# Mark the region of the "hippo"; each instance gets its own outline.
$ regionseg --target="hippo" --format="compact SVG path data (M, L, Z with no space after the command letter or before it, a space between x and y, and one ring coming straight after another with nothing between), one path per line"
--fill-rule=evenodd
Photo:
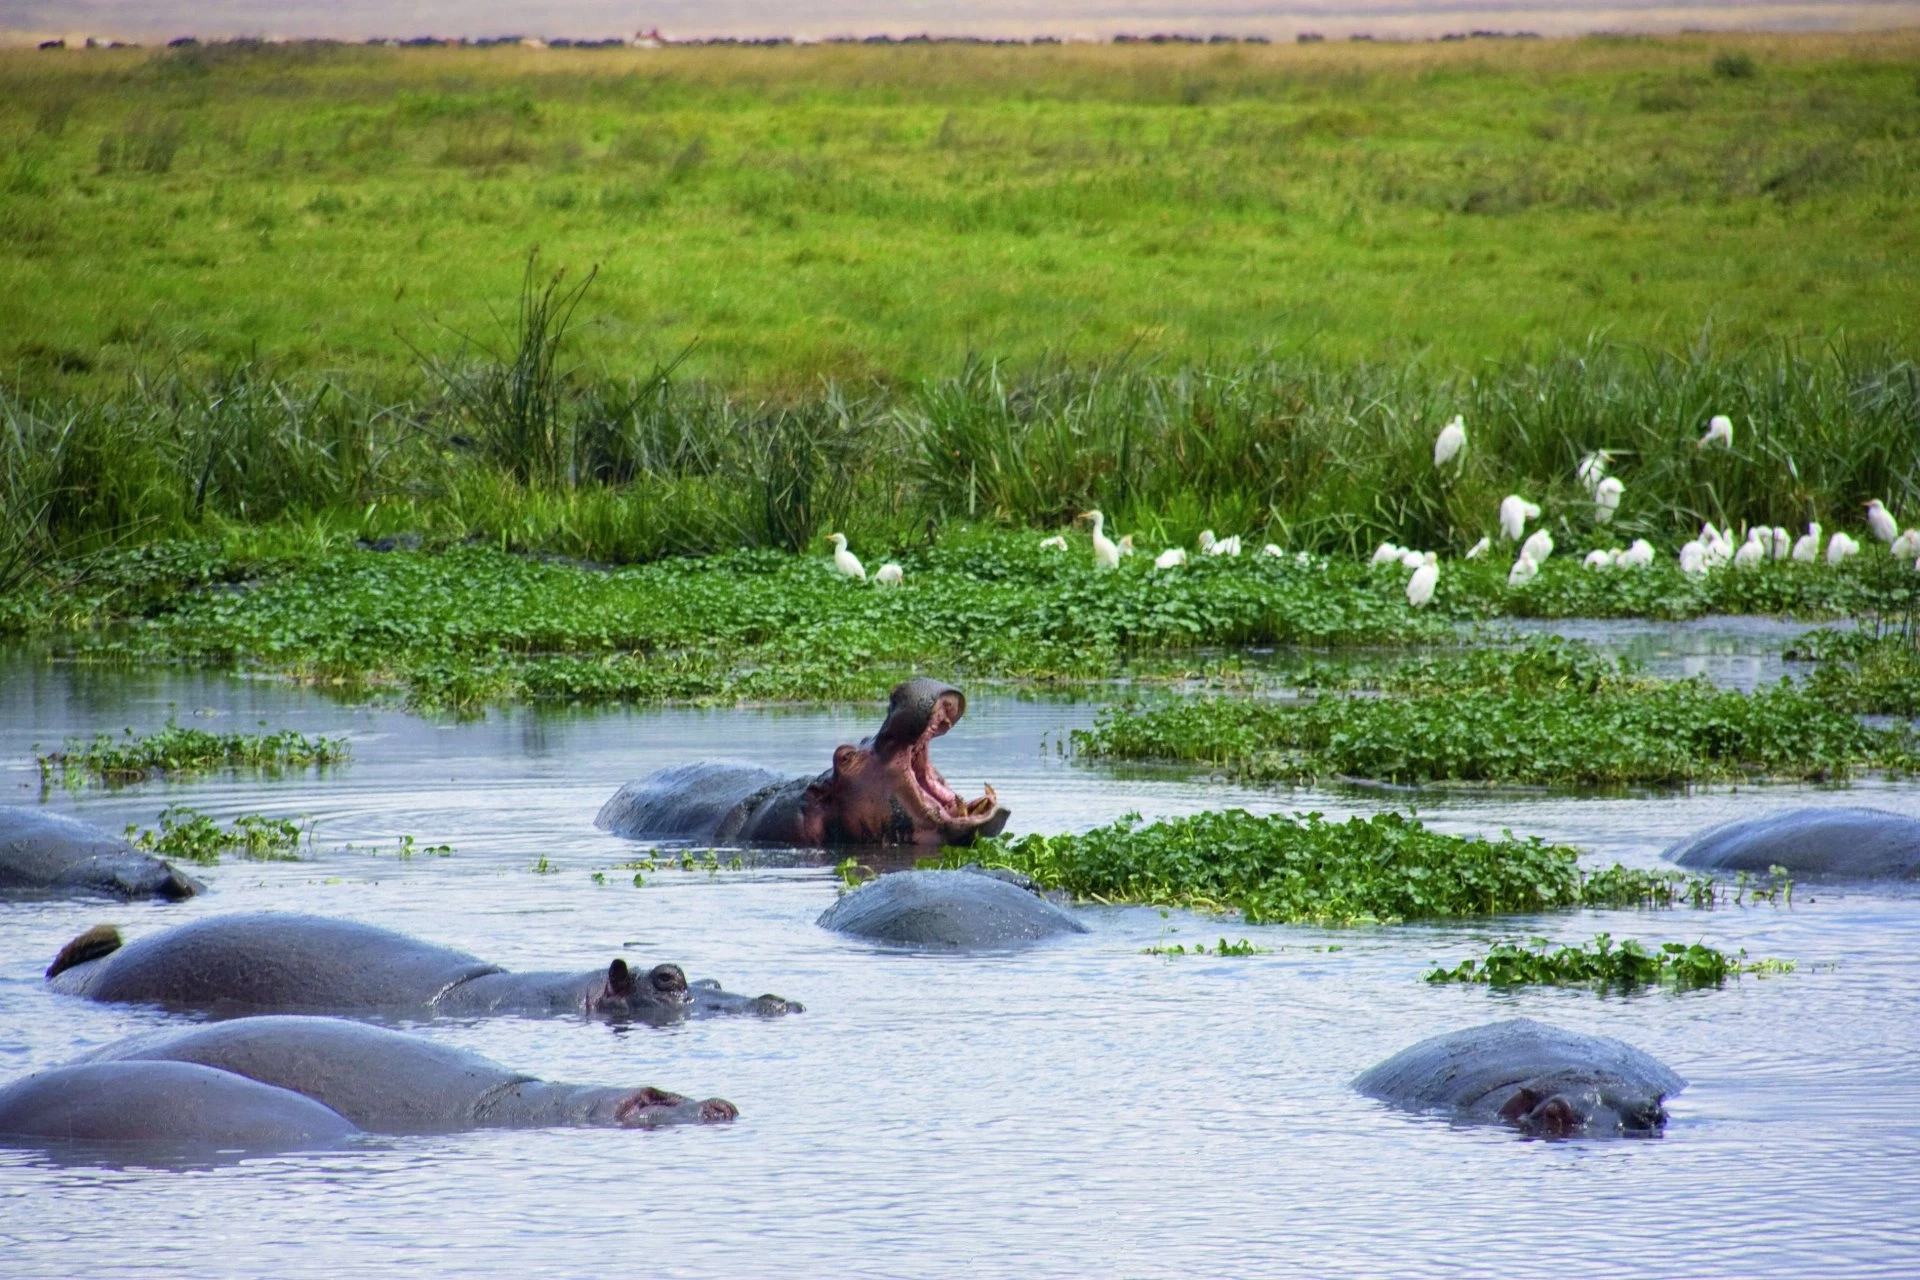
M1619 1040L1573 1033L1522 1017L1436 1036L1411 1046L1362 1074L1353 1084L1360 1093L1410 1110L1445 1111L1468 1123L1506 1123L1531 1137L1659 1137L1667 1119L1663 1101L1685 1087L1685 1080L1655 1059Z
M820 927L870 941L919 947L956 949L1014 946L1065 933L1087 933L1086 925L1030 888L988 871L966 869L901 871L877 877L844 895L817 919Z
M197 1064L301 1095L326 1106L363 1132L396 1135L454 1132L480 1128L582 1127L656 1128L674 1124L727 1122L737 1118L737 1109L720 1098L698 1101L652 1087L618 1088L546 1082L506 1068L482 1056L416 1036L351 1021L325 1017L257 1016L135 1036L91 1053L83 1061L123 1064L161 1062Z
M1778 865L1795 875L1855 879L1908 879L1920 874L1920 820L1887 811L1861 807L1795 809L1724 823L1676 843L1665 856L1685 868L1766 873Z
M832 767L813 778L789 778L752 765L708 762L666 768L627 784L600 809L595 825L619 836L717 844L946 846L971 844L978 837L999 835L1009 816L990 786L973 802L958 798L930 762L929 745L964 716L966 699L960 689L923 677L894 687L886 716L877 733L857 746L843 744L834 750Z
M0 897L75 895L103 895L128 900L157 899L176 902L201 892L204 886L163 860L134 848L129 842L95 826L40 809L9 806L0 808Z
M62 1147L79 1144L143 1145L203 1152L253 1152L335 1148L360 1135L358 1129L338 1112L300 1093L199 1064L170 1061L86 1063L47 1070L0 1087L0 1146Z
M665 963L639 973L617 958L604 971L511 973L465 953L357 922L293 913L260 913L209 917L127 943L112 926L99 926L68 942L46 972L49 984L57 991L108 1003L137 1003L226 1017L260 1013L354 1014L399 1017L565 1014L661 1024L704 1015L741 1013L773 1016L802 1009L776 996L745 997L725 992L711 980L689 983L680 967Z

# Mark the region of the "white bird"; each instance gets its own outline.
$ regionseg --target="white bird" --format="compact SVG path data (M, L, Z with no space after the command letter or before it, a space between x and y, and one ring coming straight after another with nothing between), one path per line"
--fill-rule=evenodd
M1812 563L1818 559L1821 544L1822 528L1819 522L1810 522L1807 528L1807 533L1794 542L1791 552L1791 557L1795 562Z
M1300 551L1295 554L1295 560L1298 565L1302 567L1310 567L1313 563L1313 559L1306 551ZM1324 560L1321 565L1324 570L1325 564Z
M1706 573L1708 568L1705 545L1698 539L1684 543L1679 552L1679 564L1682 572L1689 575L1698 575Z
M1587 553L1583 560L1583 567L1587 569L1602 569L1610 567L1615 563L1619 552L1597 549Z
M1651 565L1655 557L1654 549L1649 541L1642 538L1634 541L1626 551L1621 554L1618 562L1622 567L1643 568Z
M1470 560L1477 558L1489 550L1491 545L1490 538L1484 536L1465 553L1465 558Z
M1624 485L1619 479L1609 476L1599 480L1592 491L1595 504L1595 519L1602 524L1610 523L1618 508L1624 491Z
M1884 543L1891 544L1899 533L1899 526L1894 518L1879 498L1867 502L1867 523L1874 536Z
M1286 553L1283 548L1273 543L1268 543L1263 546L1261 555L1266 556L1280 558L1284 557Z
M1523 586L1534 578L1538 570L1537 563L1523 552L1515 562L1510 570L1508 582L1509 587Z
M1611 455L1602 449L1588 454L1581 461L1576 471L1577 480L1590 494L1594 494L1605 475L1607 466L1611 459Z
M1176 547L1165 550L1154 560L1154 567L1161 570L1168 569L1186 564L1187 556L1185 549Z
M1429 552L1423 558L1423 563L1415 570L1406 587L1406 596L1411 607L1418 608L1425 606L1433 596L1439 574L1436 554Z
M1386 563L1400 559L1405 553L1405 549L1390 542L1383 542L1376 549L1370 562L1375 565Z
M1435 468L1441 467L1452 461L1459 455L1466 445L1466 436L1462 415L1456 415L1439 433L1435 442L1433 454Z
M1551 557L1554 547L1554 538L1543 528L1530 535L1523 544L1521 554L1534 561L1537 566L1544 563Z
M1750 532L1747 541L1740 546L1733 557L1733 563L1736 568L1748 568L1763 564L1768 557L1771 542L1770 531L1756 528Z
M1121 536L1117 544L1118 553L1123 557L1134 555L1135 551L1132 534Z
M1064 536L1055 535L1042 540L1039 545L1043 549L1047 549L1064 551L1068 545Z
M1404 551L1400 558L1401 567L1416 570L1428 562L1428 556L1433 553L1422 553L1415 550L1409 549Z
M1698 442L1699 448L1718 443L1729 449L1733 447L1733 423L1728 415L1713 415L1710 420L1707 432Z
M1213 556L1223 556L1236 557L1240 555L1242 547L1240 535L1232 535L1224 539L1217 539L1205 547L1206 554Z
M1509 495L1500 503L1499 522L1505 539L1511 541L1520 540L1527 521L1540 518L1541 510L1539 506L1529 502L1517 495Z
M1913 527L1898 535L1890 544L1890 551L1895 559L1912 560L1920 556L1920 527Z
M1714 527L1710 521L1703 525L1701 540L1704 551L1704 563L1707 568L1714 568L1724 565L1732 558L1735 548L1730 538Z
M1198 549L1203 552L1210 552L1217 540L1211 528L1202 530L1197 539Z
M1117 569L1120 554L1118 545L1104 535L1104 514L1097 509L1081 513L1079 518L1088 519L1092 524L1092 537L1095 565L1098 569Z
M1836 532L1829 541L1826 558L1829 566L1837 566L1845 559L1858 554L1859 543L1843 532Z
M841 574L850 578L856 578L864 582L866 578L866 573L862 564L848 549L846 535L837 532L829 535L829 541L836 544L832 559L835 569Z
M873 580L876 586L887 587L899 587L903 581L903 569L898 563L889 561L885 563L875 572Z
M1784 526L1773 527L1771 542L1771 558L1778 560L1786 560L1789 556L1793 540L1790 531Z

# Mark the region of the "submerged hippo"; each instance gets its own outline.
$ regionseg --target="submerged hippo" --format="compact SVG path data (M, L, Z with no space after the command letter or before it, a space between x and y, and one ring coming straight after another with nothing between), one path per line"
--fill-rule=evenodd
M981 836L998 835L1009 817L990 787L970 803L957 796L930 762L929 745L965 715L965 694L944 683L924 678L901 683L891 693L888 713L877 733L857 746L837 746L831 768L815 777L792 779L747 764L701 763L664 769L624 786L599 812L595 824L619 836L730 844L962 846Z
M817 919L820 927L871 941L920 947L969 948L1017 945L1065 933L1086 933L1086 925L1032 890L988 872L969 870L902 871L881 876L844 895Z
M1796 875L1862 879L1904 879L1920 875L1920 820L1879 809L1850 807L1798 809L1729 822L1687 838L1668 850L1666 856L1685 868L1765 873L1777 865Z
M1666 1120L1664 1100L1684 1088L1686 1081L1652 1057L1618 1040L1569 1032L1528 1019L1512 1019L1433 1037L1407 1048L1361 1075L1353 1084L1360 1093L1412 1110L1442 1110L1468 1122L1509 1124L1528 1135L1548 1137L1647 1137L1661 1134Z
M165 861L136 849L127 841L89 824L36 808L0 807L0 897L76 894L106 895L128 900L156 898L175 902L201 892L203 886Z
M619 1088L547 1082L506 1068L480 1055L415 1036L350 1021L320 1017L261 1016L135 1036L91 1053L85 1061L121 1064L153 1062L193 1063L302 1095L326 1106L363 1132L400 1135L458 1131L479 1128L580 1127L653 1128L674 1124L727 1122L737 1117L737 1109L721 1099L694 1100L653 1087Z
M356 922L300 914L264 913L206 918L122 945L117 929L101 925L65 946L46 973L56 991L110 1003L137 1003L230 1016L264 1012L378 1014L390 1016L575 1015L663 1023L704 1015L738 1013L777 1015L802 1008L775 996L745 997L724 992L713 981L688 982L680 967L663 963L642 974L616 958L604 971L512 973L464 953Z
M92 1063L54 1068L0 1087L0 1145L56 1146L79 1143L137 1144L204 1151L243 1152L332 1148L358 1135L355 1125L332 1109L297 1092L262 1083L233 1073L182 1061Z

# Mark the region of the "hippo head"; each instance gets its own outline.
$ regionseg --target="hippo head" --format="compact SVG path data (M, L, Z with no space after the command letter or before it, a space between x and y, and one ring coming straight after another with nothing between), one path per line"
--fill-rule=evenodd
M613 1107L612 1122L619 1127L649 1129L688 1123L701 1124L728 1123L738 1118L738 1109L725 1100L716 1098L697 1100L654 1087L642 1087L620 1098Z
M1009 817L989 785L981 797L968 802L955 794L932 764L929 751L932 740L948 731L965 714L965 696L959 689L935 680L920 678L901 683L891 692L888 713L878 733L858 746L843 745L835 749L832 768L807 787L804 803L807 842L825 844L967 845L980 836L998 835Z
M589 996L590 1009L595 1014L617 1021L629 1020L654 1021L675 1017L692 1004L693 999L685 973L675 964L660 964L643 974L629 967L624 960L615 958L610 964L603 980Z
M1660 1095L1650 1095L1619 1077L1604 1073L1559 1073L1534 1078L1519 1084L1498 1109L1500 1117L1529 1136L1548 1138L1583 1137L1657 1137L1662 1133L1667 1116Z

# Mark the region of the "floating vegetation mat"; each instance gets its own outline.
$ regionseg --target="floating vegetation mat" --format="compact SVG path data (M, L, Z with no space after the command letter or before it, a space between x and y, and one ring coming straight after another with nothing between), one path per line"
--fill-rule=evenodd
M973 861L1020 871L1042 885L1098 902L1173 905L1215 912L1240 912L1248 923L1389 923L1418 918L1483 916L1582 907L1621 908L1713 905L1717 897L1711 879L1674 872L1639 870L1618 865L1594 874L1581 870L1576 850L1535 838L1487 840L1435 833L1416 820L1392 813L1331 823L1318 813L1264 816L1228 809L1147 824L1135 814L1080 835L1032 835L992 840L944 855L947 866Z
M230 767L272 771L338 763L349 757L349 746L344 738L310 737L292 730L258 734L237 733L219 734L169 723L164 729L150 735L136 735L128 728L123 736L102 733L89 740L69 740L62 750L36 755L43 780L50 780L56 773L70 785L92 780L114 783L136 782L159 774L182 775Z
M127 827L127 838L137 847L169 858L205 865L215 865L229 853L252 861L297 861L300 843L311 838L311 826L290 818L274 819L255 814L241 815L224 827L212 817L182 804L165 808L159 816L159 830Z
M1851 708L1786 681L1748 694L1717 688L1703 679L1660 681L1561 641L1482 653L1456 659L1421 660L1369 676L1322 676L1328 683L1369 684L1387 695L1333 691L1304 704L1214 697L1125 706L1104 712L1094 728L1073 734L1075 752L1093 759L1172 761L1208 765L1250 780L1306 781L1330 776L1410 783L1452 781L1544 785L1674 785L1748 778L1843 780L1859 769L1913 770L1920 762L1914 731L1906 725L1880 729L1862 723Z
M1651 950L1635 939L1615 943L1609 933L1599 933L1590 943L1555 946L1542 936L1529 939L1530 945L1504 941L1495 943L1483 958L1468 958L1453 968L1437 967L1426 976L1429 983L1475 983L1501 987L1523 985L1591 985L1604 988L1631 989L1664 984L1680 989L1716 987L1743 973L1770 974L1792 972L1795 961L1768 959L1748 961L1745 950L1728 954L1701 943L1661 943Z

